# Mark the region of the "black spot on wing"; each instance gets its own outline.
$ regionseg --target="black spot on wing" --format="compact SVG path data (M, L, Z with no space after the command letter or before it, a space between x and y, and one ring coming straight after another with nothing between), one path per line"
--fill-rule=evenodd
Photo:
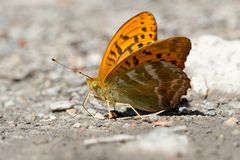
M129 67L130 67L130 63L127 61L124 63Z
M171 63L175 65L177 64L177 61L176 60L172 60Z
M114 64L115 64L115 60L109 57L108 56L107 60L113 63Z
M134 37L134 41L136 44L139 40L137 35L135 35Z
M123 69L125 70L128 70L126 67L122 66L119 67Z
M139 64L139 60L135 57L137 56L133 56L133 61L135 66Z
M147 30L145 26L144 28L143 26L142 31L146 32Z
M140 43L138 45L139 48L143 47L143 45L144 44Z
M157 58L161 58L162 56L162 54L160 53L156 55Z
M149 51L144 50L143 53L147 55L151 55L153 54Z
M121 35L121 38L124 40L128 40L129 38L129 36L125 35Z
M129 51L130 54L131 52L132 54L133 50L131 47L135 44L132 44L128 46L123 52Z
M116 42L115 41L115 46L117 50L117 51L121 56L123 52L122 51L122 50Z
M131 47L128 47L127 49L129 52L130 53L134 52L133 51Z
M117 58L116 53L114 51L110 51L110 54L116 58Z

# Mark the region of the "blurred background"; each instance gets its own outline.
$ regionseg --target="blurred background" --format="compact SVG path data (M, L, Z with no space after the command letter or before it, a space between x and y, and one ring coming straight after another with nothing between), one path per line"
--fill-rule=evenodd
M14 72L15 69L26 70L18 67L22 66L17 63L12 69L10 64L12 60L6 57L15 54L23 54L24 65L31 68L48 67L45 65L52 56L78 67L89 66L98 66L99 63L109 41L118 28L127 20L138 13L146 10L152 12L156 17L158 25L158 35L159 39L177 35L183 35L192 38L198 37L202 35L213 34L228 39L238 39L240 36L240 11L239 9L240 1L236 0L199 0L195 1L189 0L175 0L171 1L165 0L140 0L136 1L126 0L117 1L105 0L90 0L86 1L78 0L0 0L0 67L6 67L7 71L12 71L10 77L19 74ZM5 76L6 72L2 68L0 75Z

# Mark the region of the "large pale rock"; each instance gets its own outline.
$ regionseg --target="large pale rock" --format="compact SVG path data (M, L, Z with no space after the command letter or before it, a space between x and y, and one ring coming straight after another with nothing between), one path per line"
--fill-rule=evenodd
M208 89L210 94L213 91L219 91L222 93L226 93L240 95L240 51L240 40L230 41L224 40L220 38L215 36L206 35L193 40L192 41L192 49L190 54L188 57L186 64L186 71L191 79L192 89L197 93L205 95Z
M168 157L174 157L178 155L186 155L186 154L191 152L189 141L186 135L182 135L178 133L178 132L187 130L186 126L175 126L177 127L169 128L157 128L152 131L146 135L145 135L141 137L136 141L130 142L125 145L124 144L120 150L123 152L134 152L146 154L159 154L164 155Z

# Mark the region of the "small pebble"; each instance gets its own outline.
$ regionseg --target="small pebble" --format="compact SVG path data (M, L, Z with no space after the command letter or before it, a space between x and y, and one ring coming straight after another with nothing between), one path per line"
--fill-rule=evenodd
M223 125L232 127L237 125L239 121L238 120L237 118L233 117L232 117L228 119L223 122Z
M57 119L57 117L53 115L50 115L45 118L40 120L40 121L49 122L47 121L52 121L56 119Z
M27 115L26 114L25 119L26 121L31 123L31 121L35 121L37 117L35 113L31 113Z
M160 119L152 124L154 124L154 126L168 127L169 127L173 125L173 122L169 120Z
M204 100L203 102L199 104L201 108L205 109L204 110L204 113L208 116L215 116L216 114L215 108L216 109L218 105L219 104L211 102L207 100Z
M47 116L45 114L40 112L41 113L39 113L36 115L40 118L43 118Z
M214 131L211 130L208 130L207 129L206 134L210 134Z
M48 120L51 121L56 119L58 118L54 115L50 115Z
M88 126L88 129L96 129L96 127L92 125Z
M79 118L81 116L77 113L79 112L75 109L73 108L71 109L67 109L66 112L73 117Z
M81 127L81 123L77 123L79 122L76 123L71 126L75 128L80 128Z
M15 105L15 102L11 100L10 100L4 103L5 108L6 107L11 107Z
M220 134L217 138L220 140L224 140L225 138L226 137L222 134Z
M51 111L60 111L68 109L73 107L73 104L71 102L67 101L57 101L59 102L54 102L50 104L50 107Z
M187 114L188 112L187 107L180 107L179 109L179 113L182 114Z
M235 142L234 141L233 146L237 148L240 147L240 143L239 142Z
M206 112L206 116L207 115L212 117L216 115L216 111L214 110L210 110Z
M131 125L128 123L124 123L126 124L122 125L122 127L127 128L129 128Z

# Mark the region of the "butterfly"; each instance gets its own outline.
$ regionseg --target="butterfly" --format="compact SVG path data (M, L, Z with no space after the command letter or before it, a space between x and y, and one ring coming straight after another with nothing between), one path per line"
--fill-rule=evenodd
M108 46L103 57L99 68L98 77L94 78L88 76L87 80L87 84L90 90L82 105L85 106L90 94L101 100L106 101L109 111L110 106L115 106L116 103L125 103L131 105L132 108L144 111L151 112L165 111L177 108L181 100L181 96L186 94L188 89L190 86L190 80L183 71L184 67L184 63L191 49L191 41L185 37L173 37L161 40L157 40L157 26L155 18L151 13L146 11L138 14L123 24L113 37Z

